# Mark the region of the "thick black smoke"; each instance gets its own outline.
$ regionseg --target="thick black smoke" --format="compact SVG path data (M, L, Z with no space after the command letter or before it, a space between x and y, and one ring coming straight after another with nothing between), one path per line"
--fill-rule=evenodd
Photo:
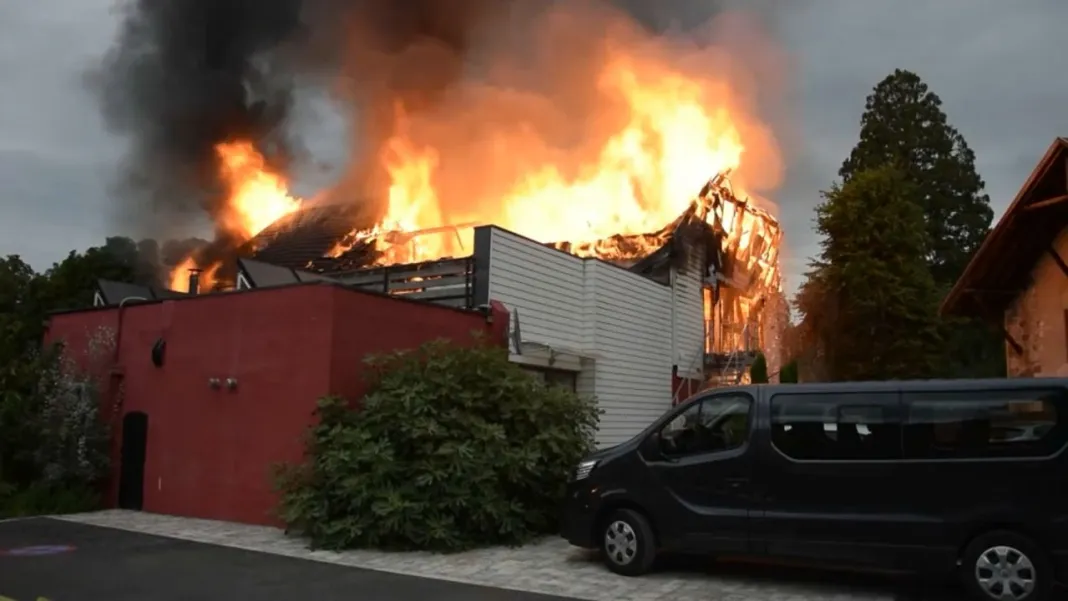
M251 140L275 168L285 170L301 148L287 128L297 80L327 82L336 90L340 79L343 98L356 107L354 152L367 157L339 188L364 190L372 203L382 196L383 175L375 151L398 127L396 107L399 103L410 113L433 106L439 96L460 78L478 35L492 30L497 21L567 3L551 0L125 0L117 40L93 74L107 127L129 139L129 150L120 179L120 216L141 235L171 234L206 213L217 221L227 194L217 176L216 144L235 139ZM605 0L656 32L684 29L708 20L730 0ZM221 246L237 243L219 231Z
M611 0L611 4L628 14L636 21L653 32L660 33L671 30L685 30L702 25L724 9L726 4L725 0Z
M135 0L123 5L123 18L117 39L94 75L105 121L111 130L128 137L130 144L119 193L124 200L123 215L142 227L159 211L171 219L196 215L198 208L216 216L224 195L217 182L216 144L240 138L253 140L274 163L289 158L289 146L282 126L292 104L291 77L274 56L281 45L299 29L300 0L167 0Z
M294 81L299 74L343 76L366 108L368 145L389 135L393 118L379 111L388 96L395 96L413 111L432 101L432 95L458 77L469 30L490 2L483 0L211 0L128 0L122 7L122 21L116 42L91 76L107 127L130 141L119 183L120 215L126 225L147 234L171 233L206 213L218 224L228 194L218 177L217 144L240 139L252 141L273 167L284 172L299 147L285 127L293 104ZM422 65L419 78L401 64L389 64L388 57L401 55L411 46L430 42L439 49L431 64ZM213 262L242 242L221 228L201 262Z

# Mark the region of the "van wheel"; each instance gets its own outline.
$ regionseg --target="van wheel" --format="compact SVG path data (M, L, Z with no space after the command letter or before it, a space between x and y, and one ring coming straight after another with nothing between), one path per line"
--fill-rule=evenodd
M656 552L655 536L649 521L641 514L631 509L621 509L611 513L603 523L601 531L601 548L606 566L613 572L628 576L637 576L648 572L654 563Z
M961 557L961 575L965 586L976 601L1048 601L1054 582L1051 566L1043 550L1029 538L1011 531L992 531L976 538L967 546Z

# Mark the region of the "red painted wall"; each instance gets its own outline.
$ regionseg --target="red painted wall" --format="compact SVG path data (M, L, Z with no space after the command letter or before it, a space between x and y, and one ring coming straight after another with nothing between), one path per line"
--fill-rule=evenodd
M677 372L677 366L672 369L672 379L673 405L676 405L686 400L691 396L699 392L704 389L704 384L701 380L689 378L680 377Z
M270 473L274 464L302 460L303 435L311 421L316 400L325 394L339 394L355 399L363 393L362 359L367 353L412 348L435 337L468 340L472 331L482 331L502 344L508 321L505 309L495 304L488 320L486 315L355 291L324 283L219 294L123 307L116 366L123 387L121 412L144 411L150 420L145 468L144 511L250 523L277 523L272 514L276 501ZM119 309L112 308L53 315L47 340L65 340L69 354L82 357L89 334L99 326L119 329ZM111 503L117 499L121 419L113 420L115 468L110 486ZM166 342L166 362L159 369L151 363L151 346L161 336ZM227 378L237 379L236 390L226 388ZM224 384L216 390L208 383L216 377Z

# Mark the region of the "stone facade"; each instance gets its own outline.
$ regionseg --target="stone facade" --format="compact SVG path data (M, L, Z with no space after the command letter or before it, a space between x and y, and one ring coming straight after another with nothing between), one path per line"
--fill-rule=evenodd
M1006 310L1004 320L1005 328L1010 337L1022 348L1019 352L1006 342L1007 376L1012 377L1063 376L1068 374L1068 277L1051 255L1045 254L1031 270L1031 285L1013 301ZM1068 228L1058 235L1053 246L1064 260L1068 262Z

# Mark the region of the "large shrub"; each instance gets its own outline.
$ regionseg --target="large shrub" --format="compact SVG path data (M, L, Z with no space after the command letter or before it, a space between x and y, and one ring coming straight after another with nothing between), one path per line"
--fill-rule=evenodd
M106 327L90 333L83 363L76 362L58 346L27 353L17 361L10 363L0 378L5 387L0 392L0 452L0 517L87 510L98 507L97 487L109 470L110 427L102 410L98 384L101 364L110 360L114 342L113 332Z
M754 384L769 383L769 377L766 359L763 353L758 353L750 368L750 381Z
M784 384L789 383L797 383L799 380L798 363L795 358L783 366L780 372L779 382Z
M329 548L364 547L450 551L495 544L517 544L553 530L568 476L591 446L597 415L595 402L558 387L549 387L509 361L504 349L481 345L464 347L437 341L413 351L370 358L367 362L372 381L368 393L356 411L338 397L321 399L318 409L319 422L310 434L305 465L282 468L279 482L282 493L280 513L290 530L307 536L313 546Z

